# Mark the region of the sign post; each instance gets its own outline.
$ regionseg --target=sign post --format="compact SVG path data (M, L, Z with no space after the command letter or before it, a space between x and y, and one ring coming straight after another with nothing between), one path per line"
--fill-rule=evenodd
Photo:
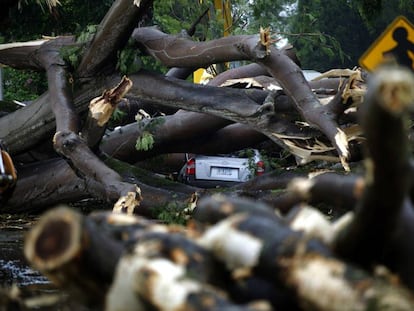
M398 16L374 42L362 56L359 60L359 64L365 69L372 72L377 66L388 61L394 61L413 70L414 70L414 25L409 22L404 16Z

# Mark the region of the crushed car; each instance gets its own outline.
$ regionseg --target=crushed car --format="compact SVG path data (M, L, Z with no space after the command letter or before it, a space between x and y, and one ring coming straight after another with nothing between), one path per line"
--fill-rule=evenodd
M247 181L256 176L262 175L265 171L265 163L262 159L258 150L253 149L237 152L231 154L210 156L206 155L192 155L186 154L186 162L179 174L178 181L194 186L203 188L226 187Z

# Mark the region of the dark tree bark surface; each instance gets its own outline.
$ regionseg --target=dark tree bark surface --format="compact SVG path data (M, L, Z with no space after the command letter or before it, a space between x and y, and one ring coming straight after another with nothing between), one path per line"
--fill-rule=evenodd
M99 190L76 195L76 199L92 194L116 204L117 209L132 211L140 204L143 195L136 183L127 182L116 172L105 165L100 158L101 152L132 163L164 153L175 152L205 152L214 153L247 147L269 139L300 158L304 154L302 161L312 161L312 153L319 145L311 146L308 140L325 136L335 148L345 168L349 153L347 139L336 120L343 112L341 104L342 88L337 90L335 100L329 105L322 105L312 85L306 81L291 48L277 50L269 39L267 30L262 30L259 35L234 36L203 42L195 42L183 37L164 34L154 28L136 27L141 17L145 15L152 2L148 0L135 3L125 0L117 0L113 5L101 23L91 42L83 43L80 65L72 71L61 57L60 49L81 45L72 37L62 37L26 43L0 45L0 62L19 69L32 69L46 71L50 90L31 104L0 119L0 137L4 140L12 155L21 158L41 143L53 139L54 149L73 169L75 174L89 184L100 184ZM116 71L116 52L122 49L130 38L167 66L176 68L164 76L142 71L128 77L128 87L114 88L122 78ZM97 112L109 116L123 96L157 108L167 107L176 114L141 121L136 129L131 123L103 138L107 126L106 122L90 118ZM212 81L209 87L175 79L187 77L188 69L201 67L232 60L251 60L254 64L224 74ZM249 91L217 87L224 79L248 76L249 71L253 76L267 73L276 79L284 94L269 94L269 90ZM135 142L144 131L149 131L155 142L153 149L144 152L135 150ZM95 103L107 99L112 91L116 93L110 106L88 106L91 101ZM300 118L311 126L304 127L294 123ZM13 206L22 200L10 198ZM45 170L49 170L44 164L38 163ZM16 190L25 188L17 185Z
M69 290L72 297L98 309L113 310L149 309L154 310L322 310L414 310L414 269L412 264L414 231L412 164L406 119L414 98L413 74L396 66L377 71L370 76L367 95L364 74L359 70L334 70L322 75L317 81L307 81L291 50L274 48L267 29L256 35L232 36L198 43L185 36L166 34L154 28L136 26L153 1L116 0L91 41L83 44L80 65L72 69L62 57L61 49L80 46L72 36L29 42L0 45L0 63L19 69L32 69L45 72L49 90L28 106L0 118L0 137L16 160L17 182L10 196L1 203L1 212L39 212L54 205L92 198L113 210L86 216L66 207L54 208L42 217L25 240L25 254L29 262L58 286ZM161 155L176 153L225 153L262 144L274 144L278 153L286 153L301 164L316 160L338 161L329 168L350 170L351 147L365 146L365 175L329 172L323 161L318 172L297 172L285 167L230 188L211 191L169 181L157 173L140 169L152 159L161 167ZM117 72L117 54L131 38L137 46L171 69L164 75L142 70L126 77ZM251 64L219 74L206 85L195 84L185 80L193 69L236 60L248 60ZM122 124L110 119L119 104L130 113ZM148 150L136 150L137 141L149 133L155 144ZM167 212L169 216L186 222L186 226L166 224L166 219L147 220ZM329 217L310 205L330 210ZM359 123L354 119L357 111L361 116Z
M297 109L307 122L319 128L330 140L337 150L344 164L349 155L346 137L339 127L335 120L337 116L323 106L312 92L299 67L285 54L271 46L270 42L265 41L266 35L264 30L260 37L256 36L232 36L206 42L194 42L184 38L175 36L169 36L153 28L139 28L134 31L132 37L145 47L148 52L168 66L195 67L203 67L215 63L219 63L234 60L251 60L265 67L270 74L277 79L285 91L292 99Z
M411 160L405 120L405 116L414 99L412 88L414 81L412 73L399 68L385 67L374 76L370 83L365 103L361 115L361 122L367 138L367 162L364 192L356 207L355 219L337 240L337 249L339 253L364 266L368 267L375 263L387 263L398 272L409 287L413 288L413 282L411 270L411 265L406 265L408 258L413 258L413 249L406 243L411 244L413 236L412 224L414 220L412 203L409 197L409 192L412 182L412 176L410 172Z

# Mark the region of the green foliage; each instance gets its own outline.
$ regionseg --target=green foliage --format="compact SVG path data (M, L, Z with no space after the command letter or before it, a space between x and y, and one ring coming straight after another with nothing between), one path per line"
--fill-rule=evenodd
M141 151L147 151L153 148L154 143L154 139L153 135L149 132L148 131L144 131L141 135L142 136L138 137L135 147L137 150Z
M137 150L142 150L147 151L153 148L154 142L154 138L152 133L153 133L157 130L158 126L164 123L166 118L162 117L156 117L158 118L149 119L145 119L138 122L138 126L140 129L142 133L138 138L135 146Z
M76 35L80 34L80 41L84 40L87 35L92 35L94 26L87 26L89 23L95 25L99 23L111 5L113 1L83 0L60 0L61 5L54 8L52 12L48 10L42 10L36 1L21 1L21 7L16 6L11 8L8 13L9 19L1 24L0 33L0 43L11 42L26 41L38 39L43 35L51 36L72 34ZM9 68L4 68L4 74L5 86L4 84L5 99L16 100L22 101L35 99L47 89L46 81L44 74L31 71L16 70ZM62 55L65 60L74 67L79 63L80 47L62 49ZM3 27L7 24L7 28Z
M208 13L197 25L193 39L202 41L208 39L223 37L223 20L217 17L222 13L214 10L214 0L195 1L193 0L163 0L163 1L154 1L154 12L153 23L159 27L164 32L172 34L178 34L183 30L188 31L196 20L203 15L204 11L209 8L210 9Z
M292 35L288 36L289 40L298 50L298 55L303 67L321 71L325 71L332 68L353 67L356 65L355 59L358 59L354 52L359 48L360 42L364 40L363 35L359 34L362 21L358 16L354 14L348 4L347 0L334 0L318 1L300 0L295 14L291 16L290 23L290 31Z
M91 40L97 31L98 25L87 25L84 31L80 32L80 33L77 37L76 42L80 45L76 46L64 47L60 50L61 57L65 60L65 62L74 68L78 66L81 60L82 44L87 42Z
M165 32L173 34L179 33L183 30L189 30L192 24L202 13L207 6L209 2L212 3L212 1L207 1L203 4L200 4L199 1L189 0L165 0L161 1L154 1L154 16L153 20L154 24L158 26ZM208 29L205 21L198 26L198 30L196 33L196 37L204 37Z
M82 31L77 37L77 42L80 43L85 43L93 39L93 37L96 33L98 28L98 25L87 25L85 30Z
M159 207L159 212L157 214L156 218L162 222L168 224L172 224L185 225L189 217L189 215L187 215L185 206L178 204L180 203L174 202L172 202L160 208Z
M364 24L373 40L376 39L379 34L384 31L389 24L399 15L403 15L412 22L414 22L414 8L412 0L387 1L375 0L355 0L351 2L351 6L361 17L364 22Z
M76 68L78 65L80 61L81 47L79 46L67 46L69 47L64 47L60 49L60 55L66 63L70 65L72 68Z
M351 2L352 7L356 9L360 15L364 17L366 22L371 20L381 13L382 8L383 10L382 4L382 0L355 0Z
M143 69L145 69L156 72L164 74L168 71L168 68L160 63L161 62L156 61L153 57L149 56L142 55L138 52L139 61L141 62L141 65Z
M124 124L124 119L127 115L127 113L126 112L119 109L120 108L115 108L112 115L108 122L108 128L110 129L114 129L114 128L123 124Z
M118 60L116 68L122 73L122 74L127 75L137 72L141 69L142 66L141 61L138 55L136 50L131 48L127 48L117 53L119 54L118 55Z
M124 118L127 114L127 113L117 108L116 108L113 113L111 117L111 118L114 122L118 122Z
M297 1L289 0L257 0L253 1L237 0L232 0L232 11L233 17L234 33L248 34L257 33L259 32L260 27L270 27L275 32L282 32L286 31L287 21L288 18L291 13L292 5Z
M47 90L47 81L45 75L42 73L26 70L18 70L11 68L7 67L3 69L4 75L3 74L4 84L4 99L10 101L14 100L21 101L28 101L36 99L40 95Z
M399 15L405 15L409 20L414 21L414 8L411 1L406 0L394 1L366 0L327 0L321 1L299 0L295 11L289 19L290 32L289 41L297 48L299 57L304 68L313 69L323 71L335 68L351 68L358 65L358 60L370 45L374 41L393 19Z
M37 39L42 35L47 35L51 36L58 35L65 35L69 34L76 35L83 31L90 24L94 25L99 24L109 8L112 4L113 0L108 1L92 0L60 0L61 5L57 6L52 12L48 10L42 10L35 1L31 1L23 2L21 8L17 6L10 9L9 14L10 18L8 22L8 29L0 29L0 35L6 36L6 42L23 41Z

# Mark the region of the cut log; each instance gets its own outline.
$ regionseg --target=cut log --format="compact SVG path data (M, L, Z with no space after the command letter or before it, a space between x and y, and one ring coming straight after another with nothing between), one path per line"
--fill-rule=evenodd
M113 273L123 250L121 243L101 233L89 219L66 207L60 207L50 211L44 215L26 237L24 252L27 259L32 265L46 276L56 285L67 290L78 299L87 303L85 304L101 305L113 278Z
M336 311L343 310L345 305L347 310L367 310L374 306L373 310L385 310L391 306L397 310L411 310L414 306L414 301L412 293L394 282L392 277L372 276L357 267L348 264L334 257L330 250L320 241L310 238L304 238L300 233L293 231L280 221L276 221L272 218L252 213L241 213L228 218L207 230L199 240L200 244L209 249L232 270L234 276L241 275L245 276L256 275L276 284L282 284L294 292L298 299L298 303L306 310Z
M412 289L414 288L413 267L408 262L414 257L414 249L411 243L414 239L414 232L412 224L414 220L414 215L412 203L409 199L409 192L412 182L409 145L407 135L405 116L412 105L414 98L414 77L411 71L397 67L384 67L375 72L368 86L368 91L364 104L361 108L361 122L367 140L366 145L367 160L366 165L365 190L361 199L358 203L354 220L337 239L336 251L346 258L366 267L379 263L385 264L400 275L406 284Z

